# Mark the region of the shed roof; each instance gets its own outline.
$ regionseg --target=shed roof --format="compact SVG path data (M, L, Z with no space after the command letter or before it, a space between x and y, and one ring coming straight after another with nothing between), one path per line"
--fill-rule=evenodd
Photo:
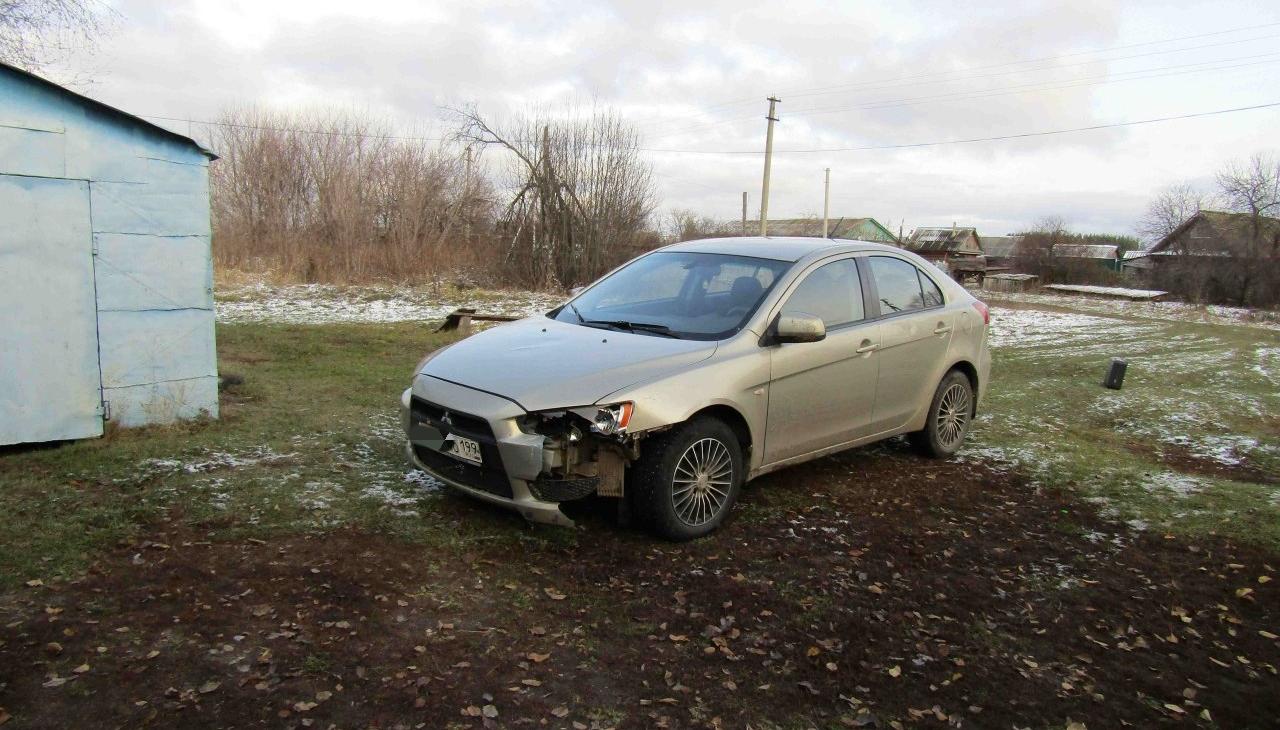
M976 229L972 227L930 227L916 228L904 243L909 250L916 251L954 251L961 247L966 239L971 236L978 240Z
M897 240L895 235L872 217L833 217L828 220L828 238L838 238L859 240L858 230L870 226L889 240ZM822 219L817 217L808 218L770 219L768 225L769 235L809 237L822 235Z
M984 252L988 257L1004 258L1016 256L1018 252L1018 247L1022 240L1022 236L1015 235L1007 236L990 236L984 235L981 239L981 245Z
M28 71L0 61L0 72L9 73L87 105L91 106L121 121L135 125L157 135L189 144L211 160L218 159L217 155L191 138L177 133L105 103L83 95Z
M1055 244L1052 250L1053 255L1060 257L1117 260L1118 246L1114 245L1090 244Z

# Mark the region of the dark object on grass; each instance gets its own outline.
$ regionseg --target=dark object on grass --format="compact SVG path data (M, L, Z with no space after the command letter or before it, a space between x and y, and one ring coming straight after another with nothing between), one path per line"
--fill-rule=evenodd
M1117 358L1113 358L1103 382L1103 386L1110 389L1121 390L1127 367L1127 361Z
M520 318L514 316L477 314L474 309L459 308L447 316L445 321L435 332L448 332L458 330L464 335L470 334L472 321L510 322Z
M245 381L243 376L231 373L221 375L219 382L219 390L225 390L236 386L243 385Z

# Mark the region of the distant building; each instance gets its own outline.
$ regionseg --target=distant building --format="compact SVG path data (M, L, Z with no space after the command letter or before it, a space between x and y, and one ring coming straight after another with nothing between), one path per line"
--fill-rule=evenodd
M918 228L902 243L903 247L931 261L958 278L970 273L980 274L986 270L986 262L980 238L973 227L958 227L954 225L950 227L928 227Z
M218 384L214 336L208 165L216 156L192 140L0 62L0 284L0 308L5 319L0 331L0 444L72 439L102 435L106 419L127 426L218 414Z
M841 217L828 218L827 238L867 241L896 245L899 241L894 234L873 218ZM770 219L768 225L768 234L773 236L822 237L822 218L794 218L792 219Z
M1093 262L1099 265L1112 270L1119 270L1120 259L1117 245L1078 243L1055 244L1051 251L1053 258L1072 259Z
M997 236L982 235L981 240L981 245L987 265L988 271L1012 268L1020 254L1019 248L1023 237L1019 235Z
M1259 258L1275 258L1280 256L1280 219L1263 217L1258 232L1258 241L1254 240L1252 217L1248 214L1211 211L1199 211L1147 250L1148 255L1159 258L1173 256Z

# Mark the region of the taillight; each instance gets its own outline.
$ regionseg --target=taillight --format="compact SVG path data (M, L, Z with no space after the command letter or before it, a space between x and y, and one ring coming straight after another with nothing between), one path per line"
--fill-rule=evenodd
M989 325L990 321L990 311L988 305L981 301L975 299L973 303L973 307L982 316L985 326Z

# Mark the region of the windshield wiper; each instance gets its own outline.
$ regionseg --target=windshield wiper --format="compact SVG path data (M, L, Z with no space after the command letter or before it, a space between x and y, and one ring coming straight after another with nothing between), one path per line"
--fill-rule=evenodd
M572 311L578 319L580 323L586 323L586 320L581 314L577 308L572 302L568 302L567 306L571 308Z
M679 335L672 331L665 325L653 323L635 322L624 320L583 320L583 324L591 326L603 326L630 331L638 331L656 334L673 338L680 339Z

